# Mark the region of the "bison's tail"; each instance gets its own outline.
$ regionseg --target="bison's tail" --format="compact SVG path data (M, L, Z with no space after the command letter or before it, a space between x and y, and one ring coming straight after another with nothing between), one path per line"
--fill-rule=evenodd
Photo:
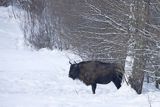
M118 90L121 86L123 75L123 73L118 71L115 71L113 75L113 76L112 80L115 85L117 88Z
M118 90L121 86L123 74L120 72L115 72L113 76L113 80L112 80L115 85L117 88Z

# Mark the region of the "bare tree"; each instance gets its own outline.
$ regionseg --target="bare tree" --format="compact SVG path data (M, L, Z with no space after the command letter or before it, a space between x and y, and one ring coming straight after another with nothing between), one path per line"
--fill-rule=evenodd
M9 0L0 0L0 6L6 6L4 7L10 6L8 5L12 2Z

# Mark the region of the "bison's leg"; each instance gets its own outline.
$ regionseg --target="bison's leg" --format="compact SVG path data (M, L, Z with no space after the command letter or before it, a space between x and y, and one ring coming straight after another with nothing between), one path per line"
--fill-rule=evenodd
M93 85L92 83L92 90L93 94L95 94L96 86L97 86L95 82Z

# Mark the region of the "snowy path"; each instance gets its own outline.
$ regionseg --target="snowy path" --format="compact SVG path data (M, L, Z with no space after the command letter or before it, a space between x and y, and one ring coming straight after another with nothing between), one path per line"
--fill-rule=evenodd
M147 92L141 95L137 95L131 88L125 85L118 91L112 83L105 85L98 85L96 92L98 94L93 95L91 91L91 87L86 87L83 83L79 81L75 81L71 80L68 76L69 65L67 56L73 59L80 59L76 56L75 56L69 52L61 52L56 50L50 51L44 49L39 51L31 51L23 48L22 41L22 35L23 35L18 26L17 21L8 15L8 9L0 7L0 107L149 107L149 99L153 107L160 107L160 91L151 92ZM148 90L147 86L145 90Z

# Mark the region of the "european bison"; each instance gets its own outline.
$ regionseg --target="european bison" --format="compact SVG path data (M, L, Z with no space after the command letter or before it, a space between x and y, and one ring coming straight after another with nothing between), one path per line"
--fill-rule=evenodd
M71 64L69 73L69 77L73 79L73 80L78 79L84 82L87 86L90 85L92 86L92 90L93 94L95 94L96 86L97 83L102 84L107 84L112 81L114 83L118 90L121 86L122 78L124 70L124 68L121 64L113 63L106 63L98 61L84 61L82 62L73 64L69 63Z

